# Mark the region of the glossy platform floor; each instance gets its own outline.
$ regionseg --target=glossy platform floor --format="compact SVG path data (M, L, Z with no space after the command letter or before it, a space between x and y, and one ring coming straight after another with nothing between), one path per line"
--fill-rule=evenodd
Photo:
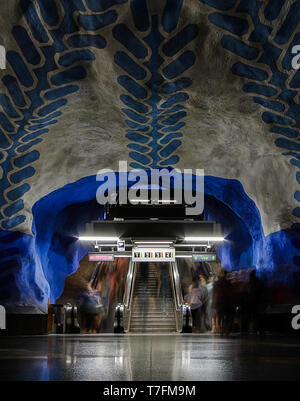
M300 339L294 338L268 338L260 339L253 337L242 338L234 337L227 338L208 335L190 335L81 335L0 338L0 380L162 380L300 380Z

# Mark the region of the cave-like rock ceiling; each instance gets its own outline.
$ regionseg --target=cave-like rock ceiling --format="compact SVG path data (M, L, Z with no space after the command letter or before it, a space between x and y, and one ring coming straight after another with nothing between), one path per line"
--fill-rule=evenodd
M300 43L300 1L277 0L45 0L12 0L0 2L0 43L7 51L6 69L0 71L0 207L0 229L31 232L32 207L40 198L81 178L95 175L100 168L118 169L118 160L127 160L131 168L152 168L171 167L204 169L206 175L239 181L260 212L265 235L288 228L300 221L299 150L300 107L299 102L300 72L292 67L292 47Z

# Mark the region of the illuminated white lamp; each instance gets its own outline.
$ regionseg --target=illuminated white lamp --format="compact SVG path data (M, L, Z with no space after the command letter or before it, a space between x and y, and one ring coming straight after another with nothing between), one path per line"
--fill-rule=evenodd
M220 242L224 241L224 237L185 237L185 241L188 242L198 242L205 241Z
M108 242L116 242L120 239L117 237L108 237L90 236L80 236L79 239L81 241L91 241Z

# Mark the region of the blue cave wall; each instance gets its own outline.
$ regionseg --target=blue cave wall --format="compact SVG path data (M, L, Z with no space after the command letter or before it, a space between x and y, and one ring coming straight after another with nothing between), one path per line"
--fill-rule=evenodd
M80 180L56 191L43 198L34 205L33 236L12 232L2 231L0 249L1 265L6 266L7 275L5 280L1 280L2 287L0 291L2 300L8 303L36 305L45 310L49 297L53 303L62 293L66 276L75 272L81 259L90 249L88 245L78 241L77 236L84 231L86 222L104 218L103 207L96 202L95 196L99 183L94 175ZM295 230L281 231L265 237L262 230L259 213L253 201L248 198L239 182L235 180L227 180L214 177L205 177L205 220L216 220L221 223L226 237L224 244L218 247L218 255L224 268L230 271L245 268L256 267L258 272L271 277L276 273L276 279L292 288L300 275L298 251L299 253L300 237Z
M211 196L205 196L205 201L204 220L209 221L216 221L221 223L223 232L226 240L222 245L217 248L218 257L221 261L223 267L228 271L251 268L253 264L253 242L252 237L247 228L247 226L239 216L228 206Z

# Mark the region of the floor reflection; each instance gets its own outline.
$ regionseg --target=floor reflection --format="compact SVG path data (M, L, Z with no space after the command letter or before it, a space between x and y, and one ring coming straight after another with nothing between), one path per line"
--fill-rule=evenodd
M185 335L123 335L108 336L104 335L76 336L63 336L8 338L0 338L0 380L98 380L102 381L109 380L131 381L136 380L170 380L174 381L187 380L249 380L262 379L277 380L299 380L300 354L300 341L296 339L286 339L226 338L209 336Z

